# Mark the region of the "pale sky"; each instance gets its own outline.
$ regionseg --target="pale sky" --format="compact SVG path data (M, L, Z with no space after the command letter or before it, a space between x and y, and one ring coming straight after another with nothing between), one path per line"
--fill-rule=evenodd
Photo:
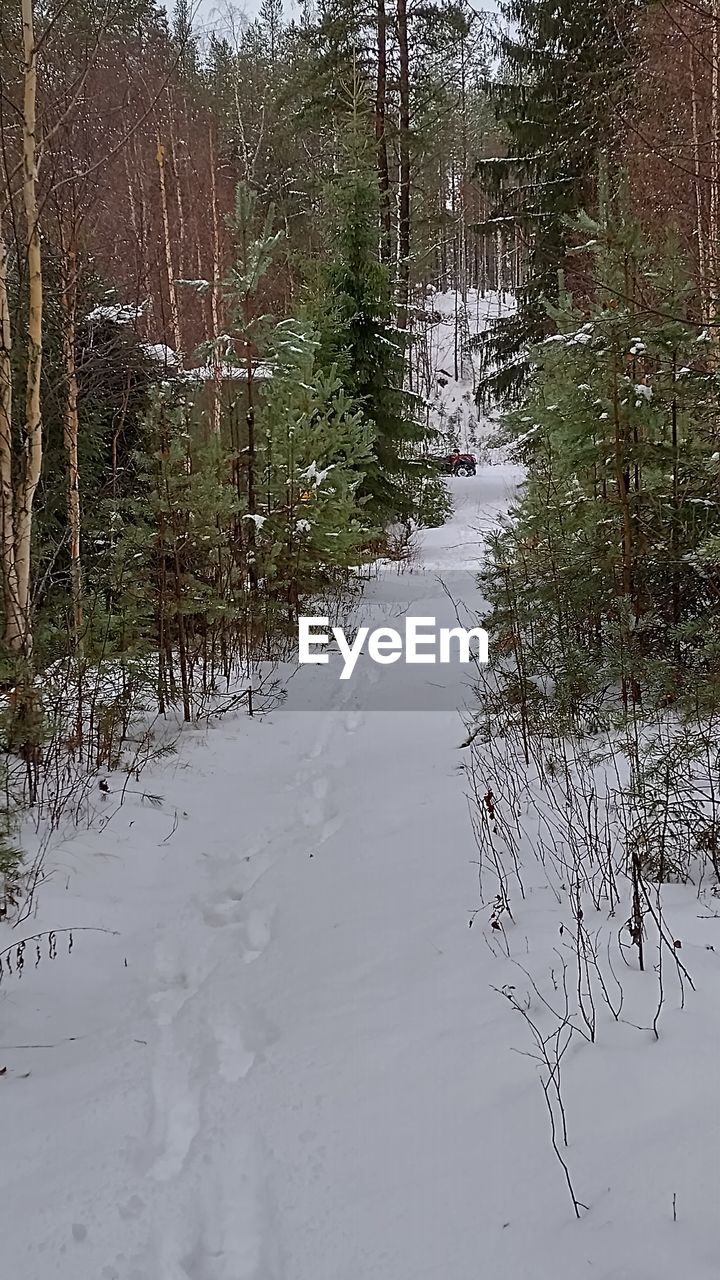
M221 24L223 11L226 6L222 0L194 0L193 9L196 13L195 22L195 27L202 27L215 21ZM260 6L261 0L231 0L232 7L252 17L257 13ZM285 0L285 12L291 16L298 6L293 0ZM161 0L171 15L174 8L174 0Z

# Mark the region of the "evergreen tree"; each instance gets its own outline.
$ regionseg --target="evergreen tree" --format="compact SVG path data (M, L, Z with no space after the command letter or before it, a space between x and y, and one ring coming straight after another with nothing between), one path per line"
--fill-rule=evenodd
M179 71L182 78L186 83L191 83L197 74L198 68L198 53L197 42L192 32L193 15L190 0L176 0L172 26L173 39L179 60Z
M585 0L506 0L501 7L506 26L497 44L501 71L492 92L506 141L507 157L479 161L478 169L496 201L484 230L504 240L517 231L526 249L523 282L519 291L517 313L500 319L480 346L485 371L479 394L488 402L518 395L528 372L528 348L548 331L544 302L559 300L559 274L565 266L569 218L583 208L593 209L614 182L613 154L628 101L633 67L637 58L636 21L644 0L621 0L607 7Z
M157 700L160 711L180 700L185 720L190 720L198 668L204 689L214 688L220 670L227 679L243 655L242 641L249 610L247 564L236 547L235 532L242 503L229 479L227 454L220 436L198 432L192 396L183 385L159 387L146 418L141 446L136 455L136 481L133 493L115 505L106 564L105 652L116 647L121 659L155 670Z
M262 0L258 15L258 26L266 42L266 50L271 66L275 65L280 54L282 37L284 26L282 0Z
M361 491L368 504L374 522L382 526L393 520L418 518L437 519L442 509L442 486L422 460L421 447L428 433L417 417L415 401L404 389L406 336L393 326L388 271L379 261L378 230L378 188L374 172L367 164L361 124L357 115L346 138L344 158L329 194L332 211L331 259L321 275L320 329L322 340L321 358L327 366L336 366L348 396L360 405L373 431L372 459L367 467Z
M547 315L555 331L532 354L534 377L526 403L510 420L529 464L528 482L511 527L497 540L486 581L500 632L521 639L524 666L545 687L572 703L618 682L626 699L664 695L693 670L704 683L716 667L720 637L720 509L717 504L720 385L709 354L710 338L691 318L694 286L671 240L660 254L651 250L636 226L624 218L608 230L584 217L579 230L591 239L597 301L579 306L568 294Z
M293 616L302 600L341 581L344 572L362 557L371 537L368 513L359 496L366 466L372 463L372 432L360 408L348 397L334 367L326 371L317 363L318 340L310 327L287 320L277 326L271 342L273 377L263 391L258 418L258 468L257 551L260 570L273 598L290 607Z

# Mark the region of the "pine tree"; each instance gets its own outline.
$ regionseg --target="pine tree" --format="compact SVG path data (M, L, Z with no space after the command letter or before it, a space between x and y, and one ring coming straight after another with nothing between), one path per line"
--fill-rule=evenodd
M267 55L272 66L274 66L279 56L284 23L283 18L283 5L282 0L262 0L258 14L258 25L266 42Z
M643 0L620 0L609 7L584 0L506 0L501 9L506 25L498 44L501 72L492 92L506 139L506 155L479 162L479 172L494 197L494 206L483 230L504 240L517 232L526 246L525 279L519 291L517 313L501 319L480 346L485 371L479 394L488 402L517 396L528 374L528 348L548 331L544 301L558 302L560 274L566 264L569 220L582 208L595 209L600 190L614 184L613 157L629 98L628 88L637 57L636 22Z
M182 78L186 83L191 83L198 70L198 51L197 42L193 35L193 11L189 0L176 0L173 17L172 30L173 39L179 60L179 71Z

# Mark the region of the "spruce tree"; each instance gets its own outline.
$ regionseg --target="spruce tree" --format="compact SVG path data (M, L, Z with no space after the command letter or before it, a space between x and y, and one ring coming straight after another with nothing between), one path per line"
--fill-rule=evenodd
M662 695L692 669L704 679L716 667L720 629L720 522L717 503L720 390L710 354L711 340L692 318L694 289L673 239L656 251L625 215L608 229L584 216L579 223L584 255L590 252L597 297L590 305L563 294L557 307L548 308L548 323L555 329L532 353L534 375L527 402L509 419L529 467L528 481L511 526L495 543L486 581L500 632L522 638L524 660L557 696L572 700L617 683L626 696Z
M372 458L367 467L361 489L374 522L381 526L395 520L438 519L443 506L443 487L422 458L421 448L429 433L418 417L416 401L404 390L406 336L393 325L389 273L379 259L378 218L379 193L375 173L367 161L367 149L361 118L357 112L345 137L340 169L328 192L332 219L330 261L322 272L320 283L319 322L322 344L320 358L327 367L335 366L348 396L361 407L373 433Z
M256 514L246 516L255 523L258 565L271 599L293 617L302 601L341 584L348 569L362 558L372 535L368 511L359 497L365 469L372 461L372 431L359 406L349 398L335 369L325 370L317 361L319 342L310 325L290 320L279 323L274 332L270 352L274 374L263 390L258 417L258 497Z
M491 90L505 137L506 155L479 161L478 171L495 201L484 231L504 238L517 230L526 249L525 278L519 292L517 313L501 318L479 344L484 368L479 395L487 402L517 397L528 373L528 347L549 331L544 301L558 302L560 274L566 264L569 220L583 208L594 210L599 195L613 179L613 157L629 98L628 87L637 58L636 19L643 6L642 0L620 0L609 7L587 0L507 0L500 6L505 26L497 44L501 70Z

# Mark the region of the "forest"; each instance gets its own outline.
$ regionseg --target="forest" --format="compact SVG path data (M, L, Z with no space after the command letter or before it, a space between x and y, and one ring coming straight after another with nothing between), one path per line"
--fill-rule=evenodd
M5 742L27 762L29 797L35 793L47 712L37 703L36 676L63 663L77 712L66 738L96 766L123 734L129 706L149 679L161 710L179 700L189 721L197 685L207 691L237 663L276 652L308 593L342 589L349 568L387 543L389 526L441 522L446 498L426 456L437 444L427 408L434 292L452 289L458 297L453 376L475 349L477 408L501 412L531 473L519 521L501 549L505 575L490 588L504 639L526 631L525 662L541 647L572 701L599 679L620 679L624 700L712 696L717 652L717 424L713 340L718 269L717 20L700 6L510 4L502 17L461 4L308 4L289 22L279 0L266 0L253 20L233 11L197 32L184 1L169 15L150 2L110 0L97 14L81 3L5 6L3 21L2 402L2 560L5 685L13 690ZM103 663L122 673L118 705L102 705L106 744L88 735L84 686ZM468 325L467 293L510 296L515 304L480 334ZM550 636L531 626L540 605ZM333 469L326 484L307 468Z
M375 1099L403 1150L400 1243L390 1225L392 1193L365 1201L369 1253L344 1215L364 1177L348 1156L353 1136L332 1111L317 1158L323 1187L339 1177L322 1152L345 1151L334 1233L311 1200L307 1240L292 1217L292 1177L275 1173L264 1136L244 1147L256 1111L292 1170L305 1138L279 1127L290 1096L261 1076L275 1050L263 1019L296 969L320 992L336 964L355 996L322 1006L320 1025L348 1016L351 1039L384 988L364 988L360 938L376 941L401 1031L378 1030L379 1058L395 1064L406 1035L452 1072L475 1016L469 964L447 920L458 918L493 966L486 1024L506 1051L519 1024L535 1071L556 1198L590 1233L563 1252L554 1204L521 1180L513 1193L532 1217L549 1269L537 1272L514 1232L492 1236L497 1275L575 1280L615 1242L607 1279L669 1277L682 1268L709 1280L703 1117L716 1112L707 1066L699 1067L692 1115L678 1115L672 1088L641 1056L667 1021L672 1075L711 1055L714 941L720 857L720 0L273 0L213 7L188 0L2 0L0 26L0 972L2 998L34 960L38 1007L60 1010L42 1034L27 1009L11 1036L71 1040L75 954L58 980L58 952L106 947L86 1007L100 1011L135 953L149 985L120 998L132 1044L147 1045L144 1009L153 1008L152 1133L158 1239L124 1256L106 1233L71 1280L420 1280L469 1280L482 1213L451 1262L452 1210L434 1244L412 1245L414 1125L439 1094L432 1083L408 1091L405 1129L400 1068ZM300 620L310 613L354 626L364 607L413 611L412 583L452 625L465 610L489 635L490 661L474 671L470 703L442 718L376 693L366 671L328 711L295 662ZM446 930L456 981L440 988L454 1018L448 1042L432 1018L403 1024L408 989L433 1003L434 986L403 987L395 950L410 882L409 928ZM567 1088L584 1128L573 1159L564 1078L588 1047L609 1039L615 1067L629 1054L625 1095L580 1067ZM591 1220L609 1168L651 1145L666 1116L666 1143L652 1175L631 1163L616 1186L608 1229ZM474 1113L470 1069L484 1072L500 1100L504 1067L482 1057L471 1030L467 1077L444 1138ZM315 893L275 859L287 844L305 870L337 846L348 864ZM483 1118L510 1164L523 1165L534 1110L520 1124ZM128 1125L109 1064L86 1088L114 1097L103 1139L111 1150ZM247 1121L226 1133L198 1046L209 1038L217 1049L224 1104ZM229 921L257 985L250 1014L219 926ZM236 841L244 878L191 914ZM320 1052L336 1052L320 1033L302 1046L300 1080L320 1098ZM256 856L274 901L246 913ZM683 1039L675 1015L702 989L701 1012ZM245 1178L252 1191L234 1227L228 1187ZM293 894L312 925L321 964L287 904ZM374 927L356 936L345 911L352 896ZM198 1139L218 1180L202 1201ZM335 1106L348 1113L352 1079L343 1058ZM186 1035L179 988L204 1009ZM286 931L274 972L270 922L276 911ZM383 1142L376 1134L366 1152L382 1186ZM437 866L438 849L461 851L462 873ZM45 1280L37 1255L30 1270L11 1253L19 1280ZM354 963L325 937L337 917ZM494 1228L511 1209L485 1187ZM544 1156L531 1156L524 1178L545 1183ZM430 1221L436 1194L429 1171L420 1198ZM95 856L118 865L96 884ZM678 1154L684 1124L696 1168ZM47 1226L46 1247L59 1250L60 1226ZM280 1009L280 1045L296 1024ZM704 1226L682 1218L692 1198Z

